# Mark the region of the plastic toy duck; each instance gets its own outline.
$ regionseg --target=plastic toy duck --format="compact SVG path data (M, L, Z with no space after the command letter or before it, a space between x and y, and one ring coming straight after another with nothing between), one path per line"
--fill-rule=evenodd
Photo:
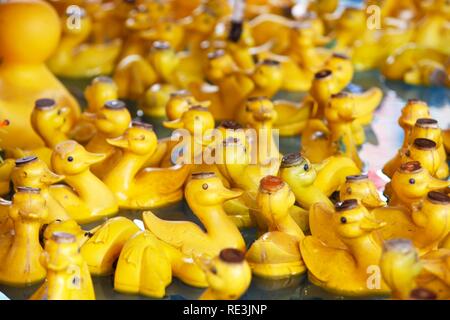
M30 300L95 300L95 294L93 285L89 270L79 251L77 240L74 235L69 233L57 232L45 243L45 249L40 259L42 264L47 270L47 276L45 282L37 292L31 296Z
M165 107L170 99L172 93L177 91L178 87L171 84L162 84L156 83L146 90L143 96L138 102L139 108L143 110L145 114L151 117L165 117Z
M87 152L83 147L73 140L68 140L57 145L52 155L52 166L54 171L58 174L66 176L64 180L69 186L61 185L55 185L50 188L50 193L62 206L71 217L79 223L88 223L115 214L118 210L117 202L114 195L103 182L96 177L89 169L91 165L98 163L105 159L104 155ZM91 190L96 190L95 194Z
M170 97L165 106L165 114L169 121L177 120L181 118L184 112L188 111L192 106L198 105L202 105L206 108L209 104L208 102L204 105L196 100L194 96L189 92L185 90L180 91L176 91L171 93Z
M10 190L10 179L11 173L14 167L15 163L16 162L12 159L6 159L2 161L0 159L0 196L3 196L9 194Z
M313 163L319 163L331 156L335 155L338 147L336 144L331 141L330 135L330 131L328 127L322 120L318 119L310 119L303 130L301 137L301 153L309 160ZM314 101L311 101L311 104L314 104Z
M424 168L428 170L431 175L437 178L442 179L446 179L449 175L448 165L446 159L446 154L444 158L437 148L437 144L432 140L424 138L417 138L402 155L402 162L415 161L413 160L419 161Z
M368 175L351 175L346 177L345 183L341 186L339 194L340 200L343 201L349 199L356 199L360 201L366 208L371 209L385 206L386 202L382 200L378 191L375 185L368 177Z
M95 153L100 153L105 155L105 159L92 167L92 172L101 178L107 173L108 173L119 158L121 154L120 150L114 147L107 142L107 139L116 138L122 135L130 125L131 121L131 117L130 113L126 107L125 103L119 100L111 100L106 102L102 109L101 109L95 114L88 115L88 117L92 119L96 129L96 133L86 146L87 151Z
M81 248L95 233L99 228L98 226L93 228L88 231L82 229L80 225L73 219L63 220L63 221L58 219L53 221L48 224L44 224L41 229L41 235L43 236L41 239L41 243L45 243L51 239L54 233L68 233L74 235L78 244L78 247Z
M224 187L220 179L214 173L209 172L195 173L186 185L185 190L185 197L190 208L206 228L206 233L195 224L191 222L181 222L165 221L158 218L149 211L144 213L143 217L146 228L164 242L174 247L187 256L206 255L210 257L214 257L218 255L221 250L225 248L233 248L241 250L245 250L245 243L239 230L227 215L223 209L223 203L227 200L233 199L242 195L242 191L229 190Z
M392 194L388 194L389 200L389 205L393 206L398 205L411 209L413 204L420 201L428 192L442 190L450 186L450 181L439 180L431 176L427 170L421 166L420 162L416 161L410 161L412 162L407 162L401 165L394 174L390 183L390 190L388 184L386 189Z
M448 130L444 130L442 134L443 136L443 142L445 149L448 155L449 153L450 155L450 129L446 129Z
M34 102L43 97L51 97L60 105L68 106L72 111L70 118L72 122L77 118L80 112L79 107L75 99L51 73L43 63L56 47L59 39L60 28L57 14L48 3L38 0L28 1L9 1L0 5L0 56L2 56L2 63L0 67L0 115L2 119L9 119L10 125L0 132L0 147L5 148L20 148L24 150L29 150L45 145L39 137L32 129L29 123L30 116L33 109ZM20 46L17 39L21 39Z
M247 253L246 257L254 274L264 277L275 278L281 278L303 273L306 269L301 258L299 247L299 243L304 237L304 233L289 214L289 210L294 204L295 198L289 187L281 178L273 176L266 176L261 180L256 202L260 210L259 214L266 222L269 231L254 242Z
M303 208L308 209L315 203L320 202L332 207L332 204L328 197L334 192L338 190L345 184L347 176L360 174L360 171L353 161L347 157L337 156L330 157L320 164L311 164L309 160L305 158L299 153L292 153L284 156L282 160L279 176L289 184L296 198L296 200Z
M280 62L276 60L270 59L266 59L258 63L254 71L251 76L254 84L254 88L248 97L263 96L270 98L274 96L281 88L283 83L283 73Z
M49 190L50 186L63 180L64 176L53 173L48 167L46 163L35 156L20 158L15 161L15 166L11 174L11 179L16 190L20 187L30 187L40 189L40 194L45 200L49 212L47 220L44 222L51 222L55 220L67 220L71 218L66 211L51 194Z
M182 187L190 172L192 166L182 163L177 163L173 166L168 168L154 168L148 167L141 169L156 150L158 141L155 133L151 125L134 121L132 127L128 129L123 136L113 139L107 139L108 143L123 150L123 154L120 159L107 175L105 175L103 181L114 194L121 208L146 209L155 208L182 200L183 192Z
M380 232L384 239L401 238L410 239L421 255L430 251L438 249L439 244L446 238L450 231L450 217L449 213L450 203L450 199L447 194L439 192L431 191L427 195L423 200L413 204L411 212L400 209L387 207L373 210L373 212L378 219L386 222L387 224Z
M17 191L14 195L9 210L9 217L13 220L14 228L12 233L3 236L0 242L0 253L3 263L0 269L0 283L15 286L27 286L38 282L44 279L46 271L41 265L39 261L40 255L43 250L39 242L39 231L41 226L48 216L48 209L42 196L39 189L24 187L19 187Z
M409 146L411 133L418 119L424 118L430 118L430 112L428 106L425 102L414 99L410 99L407 103L403 109L401 115L398 120L399 125L403 128L404 134L404 138L403 143L397 154L389 161L385 165L381 171L390 178L401 164L401 152Z
M60 76L76 78L85 77L91 77L103 74L108 74L112 72L121 49L122 40L116 39L108 43L94 44L85 43L92 30L92 20L85 10L81 8L78 21L76 25L70 22L70 11L63 17L61 25L63 26L61 40L57 49L49 59L47 63L50 69L56 74Z
M197 259L197 263L201 265L202 270L204 270L209 287L199 298L201 300L238 300L247 290L251 281L251 270L245 258L244 252L233 248L230 248L221 250L218 256L212 259Z
M378 222L368 210L355 199L348 199L336 205L335 212L319 203L314 205L330 211L332 227L337 237L346 247L338 248L328 245L315 235L305 237L300 243L300 248L304 262L309 272L309 279L315 284L329 291L340 294L354 296L387 294L389 290L385 283L381 282L379 286L368 286L368 267L379 265L382 252L382 244L375 231L383 227L385 223Z

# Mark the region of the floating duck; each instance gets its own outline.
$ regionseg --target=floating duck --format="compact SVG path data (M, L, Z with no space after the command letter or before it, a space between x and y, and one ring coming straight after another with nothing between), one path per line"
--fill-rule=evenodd
M192 107L196 105L201 105L205 107L209 106L210 102L201 103L195 99L195 97L189 92L185 90L180 90L174 92L170 94L170 97L165 106L165 114L169 121L180 119L182 117L183 113L187 111Z
M47 220L44 222L51 222L55 220L67 220L71 217L52 195L49 190L50 186L63 180L64 176L53 173L48 167L46 163L35 156L29 156L31 157L20 158L15 161L15 166L11 174L11 179L16 190L20 187L30 187L40 189L40 194L45 200L49 212Z
M281 163L280 173L280 177L289 184L296 198L296 200L303 208L308 209L315 203L320 202L332 207L332 203L328 197L334 192L340 189L345 182L347 176L359 174L360 170L351 159L340 156L331 157L320 164L311 164L309 160L305 158L299 153L291 153L284 156Z
M378 191L373 181L369 179L368 175L351 175L346 177L345 185L344 183L340 188L339 197L341 201L349 199L356 199L360 201L366 208L371 209L385 206L386 202L382 200Z
M399 125L403 128L404 134L404 138L403 143L397 154L390 160L385 164L382 170L385 175L391 177L400 165L401 163L401 153L409 146L411 133L418 119L426 119L431 118L428 106L425 102L416 99L408 100L407 104L403 107L401 115L398 120Z
M59 45L47 62L51 71L60 76L75 78L96 76L102 74L110 74L115 66L115 62L120 53L122 42L119 38L107 43L95 44L86 42L92 30L92 20L85 10L80 7L79 19L76 26L70 23L70 12L65 13L68 14L62 18L62 36Z
M424 199L412 205L412 211L409 212L401 208L384 207L373 210L374 215L380 220L384 221L388 224L380 231L384 239L403 238L410 239L421 255L430 251L438 249L439 245L448 235L450 231L450 217L449 213L450 199L447 194L439 192L430 191Z
M116 138L124 134L125 131L129 126L131 122L131 117L130 113L126 107L125 103L119 100L110 100L105 103L104 107L95 114L91 114L87 117L91 118L96 128L96 133L86 146L87 151L95 153L100 153L105 155L105 159L92 167L92 172L101 178L108 173L118 160L121 155L121 151L108 143L106 139Z
M448 129L443 131L443 143L445 147L447 154L450 154L450 129Z
M329 291L351 296L370 295L377 295L389 293L389 289L383 281L373 286L368 285L369 267L378 266L382 252L382 244L375 231L383 227L385 223L376 221L374 216L362 205L356 199L348 199L336 205L335 213L319 202L312 207L320 206L325 210L330 211L332 227L336 236L345 246L344 248L334 247L329 245L313 234L304 238L300 243L300 248L304 262L309 272L309 279L315 284Z
M117 162L105 176L103 180L106 185L114 194L121 208L146 209L159 207L182 200L183 195L182 188L191 170L191 166L183 163L178 163L171 167L167 168L153 168L149 167L143 168L148 159L156 150L158 141L152 126L144 123L133 122L133 126L126 131L123 136L113 139L107 139L108 143L123 150L123 154Z
M80 115L80 109L75 99L51 73L43 63L56 47L59 39L60 30L58 17L54 9L46 2L37 0L23 1L15 0L0 4L1 29L0 36L0 54L2 58L2 63L0 67L0 115L2 119L8 118L10 124L7 129L0 131L0 147L5 148L19 148L23 150L29 150L44 146L44 142L32 129L29 122L30 117L35 101L44 97L55 99L57 105L66 106L71 110L69 122L73 122ZM17 39L21 39L20 46Z
M206 280L208 284L208 289L198 298L201 300L238 300L247 290L251 281L251 270L245 258L244 252L233 248L228 248L220 251L220 254L216 257L212 259L197 259L197 263L199 264L206 275Z
M87 231L82 229L80 225L76 221L72 219L65 220L61 220L57 219L47 224L44 224L41 229L41 236L42 234L41 242L45 244L47 241L51 240L53 233L68 233L74 235L78 244L78 247L81 248L90 238L94 236L95 232L99 229L99 226L93 228Z
M259 213L261 218L266 222L269 231L263 235L251 245L246 256L253 273L262 277L277 278L287 277L305 272L306 270L302 260L299 248L299 243L304 237L304 233L290 215L288 210L294 205L295 197L289 187L281 178L273 176L266 176L261 180L256 202L260 209Z
M77 240L74 235L69 233L58 232L53 234L51 238L45 243L45 250L42 254L41 262L47 270L47 276L44 283L30 299L33 300L95 300L95 294L93 285L89 270L79 251Z
M241 250L245 250L245 244L241 234L231 219L228 217L223 208L223 203L227 200L236 198L242 195L242 191L229 190L224 187L220 179L213 173L205 172L203 173L195 173L186 185L185 190L185 197L190 208L206 228L206 233L192 222L181 222L165 221L158 218L150 211L144 213L143 217L146 228L164 242L174 247L189 257L200 255L206 255L212 257L216 257L223 248L235 248ZM220 224L220 233L216 229Z
M83 147L73 140L68 140L57 145L52 155L52 166L54 171L58 174L66 176L64 180L69 186L63 185L55 185L50 188L50 193L61 205L69 214L73 219L80 223L86 223L110 216L118 212L118 208L117 201L114 195L103 182L90 172L90 166L105 159L104 155L87 152ZM93 194L92 190L97 190Z
M2 236L0 243L0 255L4 263L0 268L0 283L15 286L28 286L41 281L45 278L46 271L41 265L39 259L43 250L39 242L39 231L41 226L47 218L48 214L48 209L39 189L26 187L19 187L12 200L9 204L9 217L12 219L14 227L13 232ZM3 201L3 205L8 204L7 202Z
M389 198L389 205L394 206L399 205L411 209L411 207L415 202L419 202L428 192L442 190L450 186L450 181L439 180L431 176L429 172L416 161L403 163L397 170L392 177L391 183L387 185L385 191Z

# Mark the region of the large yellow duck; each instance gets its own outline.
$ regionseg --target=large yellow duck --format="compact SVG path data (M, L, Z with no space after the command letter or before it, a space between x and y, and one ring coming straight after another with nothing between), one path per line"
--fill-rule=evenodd
M350 296L378 295L389 293L389 289L383 281L369 281L373 266L378 266L382 252L382 243L376 231L386 224L376 221L374 216L362 205L356 199L348 199L336 205L335 212L319 203L313 206L322 206L322 209L331 211L332 218L330 222L337 238L343 243L345 247L334 247L324 242L314 234L306 237L300 242L301 254L309 272L309 279L315 284L329 291Z
M57 145L52 155L52 168L58 174L66 176L64 180L69 186L63 185L55 185L50 188L50 192L55 199L60 203L73 219L80 223L86 223L110 216L118 212L118 205L114 195L102 181L89 171L90 166L103 160L105 156L101 154L96 154L88 152L80 145L76 142L72 140L68 140ZM91 192L95 189L95 193Z
M122 42L119 38L107 43L95 44L85 43L92 30L92 22L91 18L84 9L80 9L77 22L73 22L69 11L62 19L62 37L58 47L47 62L50 69L57 75L62 76L75 78L96 76L102 74L110 74L115 66L115 62L120 52Z
M0 54L2 58L2 63L0 67L0 119L9 119L10 125L0 132L0 147L19 148L28 150L45 145L43 141L32 129L29 122L34 103L38 99L46 97L54 99L58 105L68 106L72 111L70 118L71 123L77 118L80 112L79 107L75 99L51 73L43 63L56 48L59 38L60 28L57 14L49 4L43 1L37 0L22 1L16 0L0 3Z
M253 273L262 277L275 278L281 278L303 273L306 269L301 257L299 247L299 243L304 237L304 233L289 214L289 210L294 204L295 198L289 187L281 178L273 176L266 176L261 180L256 202L260 209L259 214L266 223L269 231L265 233L251 245L246 256Z
M40 228L48 216L48 209L39 189L24 187L19 187L13 198L9 208L9 216L13 221L14 226L13 231L2 235L0 239L0 254L3 262L0 268L0 283L16 286L27 286L38 282L44 279L46 271L39 262L40 256L43 250L39 241L39 232Z
M207 172L193 174L191 179L187 184L185 190L185 197L189 206L205 227L206 232L192 222L166 221L160 219L150 212L145 212L143 217L146 228L164 242L174 247L189 257L200 255L205 255L211 257L216 257L223 248L233 248L241 250L245 250L245 243L240 232L231 219L228 217L223 208L223 203L227 200L236 198L242 195L242 191L229 190L224 187L220 179L213 173Z
M170 204L181 200L183 195L182 187L190 172L191 168L189 164L177 163L168 168L148 167L143 168L149 157L153 155L157 148L158 141L155 133L151 125L139 122L133 122L132 127L128 128L123 136L113 139L107 139L108 143L123 150L123 154L117 162L102 180L114 194L121 208L146 209L154 208Z
M61 232L55 232L50 239L45 242L45 250L42 254L40 261L47 271L47 276L44 284L29 298L32 300L95 300L95 293L90 273L87 265L80 253L76 237L73 234Z

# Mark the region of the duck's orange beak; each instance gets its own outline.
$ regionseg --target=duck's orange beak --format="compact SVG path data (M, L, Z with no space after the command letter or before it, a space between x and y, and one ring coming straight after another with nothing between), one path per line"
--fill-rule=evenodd
M129 143L127 139L124 137L123 136L119 137L110 139L107 139L108 144L109 144L116 147L120 148L125 149L129 147Z
M87 152L85 155L85 163L88 165L92 165L98 163L102 161L106 158L106 155L104 154L91 153Z

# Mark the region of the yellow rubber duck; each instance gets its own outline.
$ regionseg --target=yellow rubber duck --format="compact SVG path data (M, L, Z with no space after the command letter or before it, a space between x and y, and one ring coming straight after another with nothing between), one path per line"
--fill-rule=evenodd
M385 206L386 202L382 200L378 191L374 183L369 179L368 175L351 175L346 177L345 184L342 185L339 192L339 197L341 201L349 199L356 199L360 201L366 208L371 209Z
M218 256L212 259L197 259L197 263L199 264L206 275L206 280L208 284L208 289L199 296L199 300L237 300L246 292L251 282L251 270L245 258L244 252L233 248L228 248L221 250Z
M404 136L403 143L397 154L390 160L386 163L382 169L382 172L389 177L391 177L401 164L401 153L409 146L411 133L418 119L422 119L431 118L430 113L428 106L425 102L415 99L410 99L407 103L402 109L402 113L398 120L398 123L404 132Z
M434 250L438 249L440 243L446 238L450 231L450 217L449 213L450 199L447 194L431 190L423 200L413 204L411 212L397 208L392 208L388 207L375 209L373 212L378 219L388 224L380 231L383 238L387 239L400 238L410 239L421 255Z
M268 231L252 244L248 251L246 256L253 273L259 276L270 278L282 278L287 277L305 272L306 268L302 260L299 248L299 243L304 237L304 233L289 214L289 209L294 205L295 199L294 195L287 184L280 177L270 176L266 176L261 180L256 202L260 209L259 213L261 218L265 221L268 227Z
M9 194L10 190L10 181L11 173L15 165L15 161L12 159L6 159L0 162L0 196L3 196Z
M101 154L97 154L86 151L83 147L73 140L68 140L57 145L52 155L52 168L57 174L66 176L64 180L69 186L63 185L55 185L50 188L50 193L62 206L71 217L79 223L88 223L117 213L118 209L118 205L114 195L102 181L89 171L90 166L103 160L105 156ZM91 190L96 190L95 194Z
M402 206L411 209L413 204L420 201L428 192L442 190L450 186L450 181L440 180L433 177L426 169L421 166L420 162L416 161L411 161L403 164L399 167L392 177L391 183L386 186L385 193L388 191L389 203L390 206Z
M63 180L64 176L53 173L48 167L46 163L35 156L20 158L15 161L15 166L11 174L11 179L16 190L20 187L30 187L40 189L40 194L45 200L49 211L47 219L44 221L48 223L56 220L67 220L71 218L66 211L52 195L49 190L50 186Z
M165 107L169 100L173 92L177 91L178 87L171 84L164 84L156 83L146 90L143 96L138 102L139 108L143 110L145 114L151 117L165 117Z
M171 167L165 168L149 167L143 168L149 157L155 153L158 141L152 126L148 124L137 122L133 122L133 126L126 130L123 136L112 139L107 139L108 143L123 150L122 156L105 176L102 180L106 185L115 195L120 208L137 209L149 209L164 206L181 200L183 196L183 186L191 170L191 166L183 163L176 163Z
M86 146L86 150L90 152L105 154L105 159L92 167L92 172L99 177L102 178L109 172L121 156L121 151L108 143L107 139L120 137L130 125L131 121L131 115L127 108L125 103L119 100L111 100L106 102L104 106L97 113L88 115L88 117L92 119L96 129L96 133Z
M445 149L448 155L449 153L450 155L450 129L448 129L443 131L443 142Z
M165 106L165 114L168 120L171 121L179 119L182 117L183 113L190 109L192 106L199 105L203 105L204 107L208 107L210 103L209 102L201 103L195 99L195 97L189 92L185 90L179 90L171 93L170 97Z
M47 62L51 71L60 76L75 78L86 77L91 77L103 74L110 74L115 66L115 62L119 55L122 43L121 39L115 39L108 43L95 44L86 42L92 30L92 20L85 10L81 8L81 12L76 23L71 22L70 11L62 19L61 23L62 29L62 36L59 45Z
M220 179L214 173L208 172L195 173L186 185L185 190L185 197L189 206L205 227L206 233L198 226L191 222L168 221L162 220L155 216L152 212L148 211L143 214L143 217L146 228L164 242L174 247L189 257L200 255L206 255L210 257L214 257L218 255L220 251L225 248L233 248L241 250L245 250L245 243L240 232L231 219L228 217L223 208L223 203L227 200L233 199L242 195L242 191L230 190L225 188ZM220 231L216 229L220 225Z
M279 175L290 187L296 198L296 200L303 208L308 209L315 203L320 202L332 207L332 203L328 197L334 192L341 189L346 181L346 177L359 174L360 170L351 159L340 156L331 157L327 159L322 163L318 164L313 164L299 153L291 153L285 155L282 160Z
M99 228L99 226L93 228L88 231L82 229L80 225L76 221L72 219L64 220L60 220L58 219L53 221L48 224L44 224L41 229L41 233L43 236L42 242L45 243L52 238L53 233L68 233L74 235L78 244L78 247L81 248L95 233Z
M39 231L41 226L48 216L48 209L42 196L39 189L24 187L19 187L13 198L9 208L9 216L13 222L13 232L2 235L0 242L0 253L3 263L0 269L0 283L15 286L28 286L41 281L45 278L46 271L40 263L39 258L43 250L39 242Z
M31 296L30 300L95 300L95 294L93 285L89 270L79 251L77 240L74 235L69 233L57 232L45 243L45 250L42 254L40 260L42 264L47 270L47 276L43 285Z
M389 289L383 281L376 283L370 283L370 267L378 266L382 252L382 245L376 231L386 224L375 220L374 216L362 205L356 199L348 199L336 205L335 212L319 202L313 206L320 206L329 211L332 217L330 221L336 237L346 246L342 249L328 245L315 235L305 237L300 243L300 247L304 263L308 269L309 280L328 291L340 294L352 296L380 295L389 293Z
M309 119L302 133L301 138L301 153L309 160L313 163L319 163L331 156L335 155L337 152L337 145L331 141L330 135L330 131L328 127L322 120L318 119ZM310 103L314 104L314 100Z
M10 124L7 129L0 132L0 147L5 148L20 148L24 150L30 150L44 145L44 143L31 127L29 121L35 101L44 97L49 97L55 100L58 105L67 106L71 111L70 120L72 124L81 112L75 99L51 73L43 63L57 46L60 30L58 17L55 11L48 3L38 0L21 1L15 0L0 4L0 54L2 58L2 63L0 67L0 118L9 120ZM16 39L21 39L20 44Z

